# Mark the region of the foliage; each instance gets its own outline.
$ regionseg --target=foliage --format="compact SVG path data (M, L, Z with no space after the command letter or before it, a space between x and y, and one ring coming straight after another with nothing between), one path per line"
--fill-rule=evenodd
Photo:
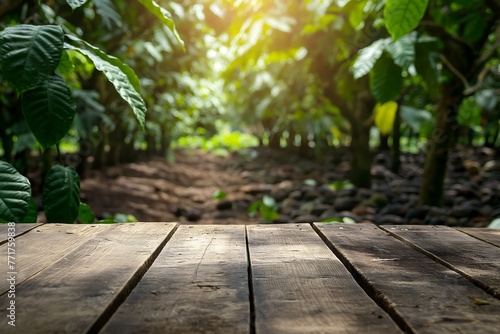
M137 218L132 215L128 214L118 213L114 215L106 218L97 222L97 223L102 224L108 224L123 223L127 223L138 222Z
M487 227L488 228L500 228L500 219L496 219L492 221Z
M268 223L274 220L279 217L278 208L276 201L274 198L268 195L264 195L262 199L256 201L249 206L248 211L250 217L254 217L258 213L263 220Z
M163 2L148 0L126 2L115 0L22 1L23 5L5 15L0 23L0 156L26 176L29 156L55 146L63 153L69 148L78 161L74 166L83 176L87 162L96 168L132 161L145 155L167 156L169 148L196 147L221 155L259 145L291 148L320 157L330 153L328 146L351 145L352 166L369 174L371 161L368 142L376 126L385 137L401 122L401 139L394 135L391 142L416 148L418 143L411 143L410 134L416 133L423 142L432 141L432 128L437 126L445 101L455 101L459 125L483 137L482 142L491 146L498 142L499 88L498 34L493 30L498 24L498 7L495 1L362 0L358 1L315 0L293 1L238 1L192 0ZM85 206L77 202L80 212L78 220L88 222L95 220ZM447 89L460 85L452 99L443 97ZM353 175L349 178L355 183L362 179ZM51 160L43 169L48 172L52 164Z
M0 32L0 67L3 78L12 84L20 98L24 117L31 131L44 150L57 144L66 136L72 125L76 112L76 108L71 91L66 82L57 72L62 71L67 78L71 69L77 67L82 60L76 56L68 56L67 51L80 53L92 62L95 69L102 72L115 87L117 92L132 108L139 124L144 129L146 106L141 96L140 81L132 69L117 58L109 55L97 47L71 33L64 35L62 30L73 31L73 27L61 18L54 15L52 19L64 25L32 24L17 24L6 28ZM79 177L74 169L56 165L48 172L43 191L43 207L49 221L71 223L77 218L80 206L79 193ZM22 221L30 207L30 194L26 189L29 184L25 178L20 176L11 165L2 162L2 189L9 189L2 193L2 209L0 219L11 221ZM153 1L140 1L143 5L163 21L181 42L169 13ZM74 9L84 5L87 1L67 0L68 4ZM42 5L46 12L50 14L49 8ZM102 7L98 7L103 16ZM31 220L32 212L28 212ZM83 220L91 220L87 217Z
M46 177L43 192L43 206L48 222L69 223L74 222L78 216L80 203L79 192L80 194L80 180L78 175L74 169L70 167L65 167L58 165L56 165L51 168Z
M395 40L396 40L407 34L417 27L420 21L423 17L428 5L429 0L387 0L384 11L385 24L386 24L388 30Z
M217 190L212 194L212 198L218 200L222 200L226 198L227 197L227 193L225 191L221 190Z
M2 186L0 189L0 221L6 222L10 221L14 222L23 220L28 212L30 197L31 199L31 188L28 179L20 174L8 163L0 161L0 183Z
M226 156L231 152L239 151L253 147L258 146L258 141L256 137L249 134L242 133L238 131L232 132L221 131L216 135L210 138L205 138L202 134L180 137L173 145L173 147L190 148L199 148L205 151L214 153L219 155ZM203 133L206 131L198 129Z

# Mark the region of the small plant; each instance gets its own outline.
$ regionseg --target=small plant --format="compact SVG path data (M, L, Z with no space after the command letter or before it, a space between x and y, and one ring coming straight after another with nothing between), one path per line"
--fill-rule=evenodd
M248 207L248 212L250 217L254 217L258 213L265 222L271 222L279 217L278 209L276 201L274 198L268 195L264 195L263 198L251 204L249 208Z
M217 190L212 194L212 198L216 200L223 200L227 198L227 193L225 191L221 190Z
M349 217L335 217L331 218L327 218L320 221L322 223L337 223L352 224L356 224L356 221L353 219Z
M119 213L112 216L106 218L102 220L95 222L98 224L108 224L123 223L127 223L138 222L137 218L132 215L128 214Z
M335 191L346 189L353 189L354 187L354 186L351 181L347 180L339 180L341 181L337 181L330 183L328 183L327 186L331 189Z

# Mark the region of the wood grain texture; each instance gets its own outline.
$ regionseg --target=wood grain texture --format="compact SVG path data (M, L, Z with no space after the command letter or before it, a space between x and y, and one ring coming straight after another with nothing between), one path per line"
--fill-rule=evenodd
M388 225L383 227L385 230L423 252L427 255L454 270L484 289L496 298L500 299L500 248L492 245L456 230L445 226L390 226Z
M244 333L249 331L249 301L245 233L245 226L211 226L207 225L191 226L181 225L136 288L103 329L102 333L226 333Z
M289 225L247 226L256 316L256 333L366 333L368 328L370 333L397 333L401 332L391 318L368 297L341 262L333 254L311 227L305 224L297 225Z
M443 333L499 333L500 301L494 298L457 273L434 261L391 236L386 232L373 225L315 224L316 228L322 233L340 255L360 276L366 285L371 286L375 295L384 299L386 304L407 324L408 330L414 333L438 334ZM477 306L477 302L482 302L486 305Z
M16 237L20 236L37 227L43 225L41 224L26 224L22 223L24 224L16 224L15 227ZM7 241L8 224L3 224L0 224L0 245L1 245Z
M16 295L17 319L15 328L7 328L5 316L0 317L0 328L3 333L69 333L94 332L94 324L107 315L127 292L138 279L138 275L145 269L152 255L165 240L176 225L163 223L149 223L147 224L122 224L107 228L103 232L93 236L47 268L17 287ZM45 238L46 247L55 246L48 234ZM0 305L7 305L7 294L0 297Z
M458 230L462 232L470 235L478 239L483 240L498 247L500 247L500 229L480 228L458 228Z
M117 225L87 225L65 224L48 224L33 228L28 233L16 238L15 247L15 259L17 276L16 281L18 285L48 267L68 254L97 234L106 231L112 231ZM0 268L7 268L7 260L8 244L4 244L0 246ZM8 288L8 282L3 278L0 282L0 294L5 292Z

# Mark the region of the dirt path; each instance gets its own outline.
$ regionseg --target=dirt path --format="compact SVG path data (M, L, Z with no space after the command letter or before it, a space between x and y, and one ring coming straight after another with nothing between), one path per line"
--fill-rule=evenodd
M240 191L244 186L252 183L245 175L241 168L241 158L230 157L226 158L217 157L199 150L193 151L178 151L175 155L175 161L171 162L158 158L145 162L133 163L107 169L103 172L93 172L88 179L84 180L81 187L84 201L91 206L99 219L117 213L125 213L134 215L139 221L187 221L205 223L240 224L257 223L259 219L252 219L247 215L246 206L253 198ZM212 198L213 193L220 190L225 191L228 195L227 201L216 200ZM218 203L222 207L230 205L226 202L230 201L234 204L230 210L217 210Z
M480 148L465 148L451 154L445 186L445 206L441 208L418 205L424 155L403 154L401 167L398 173L390 172L388 154L377 154L372 165L373 185L371 189L345 187L349 170L349 157L346 150L328 154L322 163L302 158L288 152L262 149L234 154L226 158L217 157L199 150L175 152L175 161L171 162L159 158L110 168L101 172L94 172L81 184L83 201L91 206L99 219L118 213L132 214L140 221L169 221L214 224L245 224L262 222L260 218L250 218L247 211L249 206L267 193L275 199L280 215L274 223L305 223L332 219L381 224L420 224L481 227L500 217L500 160L498 151ZM211 196L217 191L224 191L228 197L222 200L216 200Z

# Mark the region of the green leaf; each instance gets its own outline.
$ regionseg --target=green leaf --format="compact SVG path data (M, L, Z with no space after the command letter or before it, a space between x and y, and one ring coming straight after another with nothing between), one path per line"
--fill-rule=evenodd
M391 101L382 104L378 103L375 108L374 111L375 120L375 124L379 130L382 135L388 135L392 130L395 119L396 114L398 107L398 103Z
M439 94L439 71L437 66L437 62L438 54L437 49L436 42L432 41L429 42L421 41L420 38L415 47L416 54L415 59L415 67L418 74L422 77L423 81L426 86L429 93L432 96Z
M371 90L374 96L379 103L384 103L395 99L400 92L403 86L402 69L397 65L396 65L392 59L384 54L376 63L370 76L370 84Z
M496 219L491 222L487 227L487 228L491 228L500 229L500 218L498 219Z
M68 132L71 126L76 112L76 108L70 91L63 79L56 75L54 75L45 82L34 88L23 93L21 98L23 113L29 126L36 138L45 149L59 142Z
M17 26L7 28L0 33L0 64L4 72L5 79L13 84L19 93L41 84L54 72L58 65L61 56L63 45L63 32L61 26L49 25L36 26L32 25L15 25Z
M70 5L73 10L80 7L85 4L88 0L66 0L66 2Z
M227 197L227 193L226 192L221 190L219 190L215 191L212 195L212 198L217 200L221 200L226 198Z
M349 1L344 7L345 12L349 13L349 22L353 29L358 30L363 22L365 13L365 9L367 1L368 0L358 0L356 1Z
M274 198L268 195L264 195L262 201L263 205L270 208L274 208L276 206L276 202Z
M475 42L479 40L483 34L488 25L488 21L484 17L483 15L474 13L468 16L468 18L463 34L464 39L470 42Z
M78 213L78 219L81 223L86 224L90 224L94 223L95 219L95 217L93 213L91 208L87 204L81 203L80 202Z
M496 91L493 89L485 89L476 93L474 97L477 104L477 105L486 110L490 111L494 110L498 103L498 97Z
M22 223L36 223L38 216L38 212L37 207L33 198L30 198L29 203L28 210L23 220L22 219Z
M59 64L57 68L58 73L62 74L63 75L67 75L71 73L75 70L75 67L68 54L68 52L64 51L63 51L61 55L61 58Z
M137 218L132 215L128 214L118 213L114 215L113 220L117 223L123 223L136 222L138 221Z
M96 10L97 14L101 17L102 22L106 29L111 30L117 27L121 27L122 25L121 17L116 8L115 4L110 0L93 0Z
M4 161L0 161L0 219L9 222L21 222L28 212L30 197L31 199L31 186L29 180L18 172L14 167Z
M58 165L56 165L51 168L46 177L42 195L43 205L48 222L55 223L74 223L79 213L80 201L79 197L80 189L80 179L74 168L70 167L65 167Z
M358 58L357 58L352 67L352 72L355 79L361 78L370 72L379 58L381 57L387 45L392 41L389 37L385 39L377 40L369 46L362 49L359 52Z
M184 48L185 46L184 42L178 33L175 27L175 24L170 13L165 9L156 3L156 1L150 0L137 0L145 7L163 23L170 29L181 46Z
M77 51L86 56L93 62L96 69L104 73L108 80L112 83L119 94L131 107L141 127L144 129L146 110L146 106L144 101L141 96L132 84L128 76L117 66L111 63L105 58L101 57L105 54L101 52L97 54L85 49L79 48L66 43L64 48L71 50Z
M94 54L103 60L119 68L127 77L131 84L137 92L139 94L141 94L141 85L140 81L138 77L132 68L123 62L118 58L107 54L97 47L73 35L68 34L65 36L74 41L83 45L87 48L91 50ZM65 44L64 47L67 48L69 44ZM76 48L73 47L73 50L80 51Z
M402 37L402 38L387 45L386 50L392 57L396 65L397 65L403 68L407 68L414 63L415 59L415 45L417 38L416 33L412 33Z
M262 205L262 200L259 200L254 202L249 206L248 210L247 210L250 217L254 217L256 213L257 213L259 209Z
M429 0L386 0L384 11L384 18L386 27L394 40L397 40L410 32L417 27L420 21L424 16Z
M418 133L423 125L429 123L433 118L431 113L426 110L420 109L415 108L407 106L401 106L400 111L401 119L409 125L412 129L414 131Z

